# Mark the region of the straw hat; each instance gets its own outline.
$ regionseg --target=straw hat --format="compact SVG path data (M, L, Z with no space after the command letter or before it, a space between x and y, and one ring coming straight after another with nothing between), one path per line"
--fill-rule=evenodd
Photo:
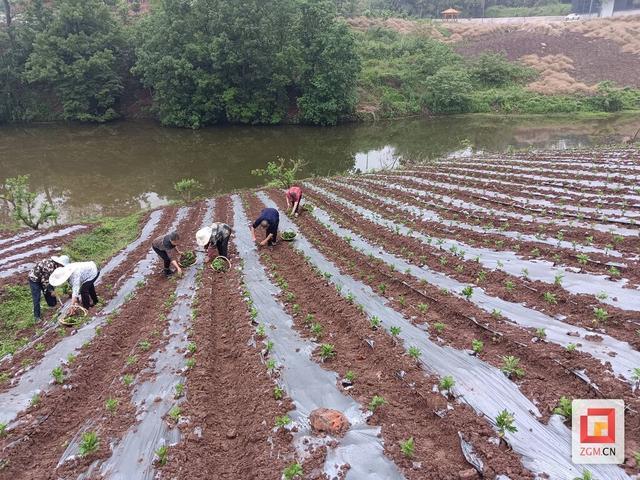
M67 266L56 268L51 275L49 279L49 283L54 287L58 287L67 281L73 272L74 270L73 265L67 265Z
M198 246L202 247L206 246L209 242L213 231L212 227L205 227L201 229L196 233L196 242Z
M69 264L70 260L68 256L67 255L55 256L55 255L51 257L51 261L52 260L58 264L65 266Z

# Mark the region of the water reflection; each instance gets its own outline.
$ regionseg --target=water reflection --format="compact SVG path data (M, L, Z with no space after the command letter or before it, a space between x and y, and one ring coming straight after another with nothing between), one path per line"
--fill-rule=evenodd
M287 126L275 127L219 127L195 131L163 128L152 122L123 122L105 125L79 125L57 124L26 126L5 126L0 128L0 178L30 173L33 186L47 199L56 203L63 212L62 221L76 220L96 215L114 215L166 204L174 198L173 183L180 178L193 177L205 185L207 195L256 186L261 180L250 175L250 171L279 156L304 158L307 162L304 175L328 175L347 171L389 168L408 160L428 160L464 150L470 145L482 150L499 151L530 146L564 148L614 141L630 136L640 127L640 117L627 115L600 119L576 120L570 117L550 118L546 117L526 118L484 116L449 117L438 119L412 119L366 125L352 124L329 128Z

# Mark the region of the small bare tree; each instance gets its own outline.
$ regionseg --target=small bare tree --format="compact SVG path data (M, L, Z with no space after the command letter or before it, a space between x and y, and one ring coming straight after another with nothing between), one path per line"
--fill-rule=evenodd
M0 187L0 199L4 200L11 206L13 218L18 221L35 230L45 223L54 221L58 218L59 213L53 204L49 202L43 202L38 206L36 201L37 197L36 193L30 191L29 186L29 175L23 175L7 179L4 184Z
M267 186L287 189L293 186L297 174L307 163L301 159L286 159L278 157L277 162L268 162L266 169L256 169L251 171L251 174L255 176L264 177L267 179Z

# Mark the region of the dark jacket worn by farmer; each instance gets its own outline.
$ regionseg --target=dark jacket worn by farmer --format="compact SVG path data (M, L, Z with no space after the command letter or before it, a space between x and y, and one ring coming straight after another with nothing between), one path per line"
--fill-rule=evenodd
M219 255L228 258L228 246L232 230L230 226L224 223L215 223L211 225L212 231L209 243L204 248L208 250L209 248L216 247ZM207 261L211 260L211 256L209 253Z
M266 239L260 244L262 245L266 244L273 245L276 243L279 223L279 212L273 208L265 208L260 215L252 225L253 229L253 236L255 241L255 229L262 225L266 230Z
M180 238L178 233L175 231L165 235L157 237L152 243L152 247L154 251L164 262L164 273L167 275L174 273L171 269L171 265L174 265L179 274L182 271L177 261L172 259L168 252L174 249L180 254L180 251L176 248L176 243Z
M37 262L28 275L29 283L32 297L34 317L36 321L40 321L41 317L41 309L40 305L41 295L44 294L47 305L51 307L55 306L57 302L57 298L54 293L54 288L49 283L49 278L54 271L64 263L59 263L52 258L48 258ZM66 258L64 256L55 258Z

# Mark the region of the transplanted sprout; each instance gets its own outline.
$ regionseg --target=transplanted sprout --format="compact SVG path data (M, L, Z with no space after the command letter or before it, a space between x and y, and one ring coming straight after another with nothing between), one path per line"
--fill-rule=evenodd
M370 323L371 327L373 330L377 330L380 327L381 323L380 319L376 316L372 316L370 319Z
M573 343L569 343L565 348L567 352L572 353L576 351L577 347L577 345Z
M302 478L303 472L302 466L298 463L293 463L295 464L290 465L286 468L285 468L283 472L283 476L285 480L292 480Z
M154 452L157 458L156 462L158 466L165 466L167 462L168 458L168 448L165 444L156 449L155 452Z
M55 367L52 371L52 375L56 384L63 384L64 382L64 372L61 366L57 366L59 367Z
M149 341L145 340L142 341L138 343L141 350L146 351L147 351L150 349L151 345Z
M562 395L558 402L558 406L554 409L554 413L565 417L565 420L570 420L572 416L572 400Z
M595 480L593 476L590 471L585 469L584 471L583 469L582 475L578 477L574 477L574 479L572 480Z
M284 395L284 391L280 386L276 385L274 388L273 395L274 393L274 397L276 400L280 400L282 399Z
M506 290L510 293L514 291L515 289L515 284L510 280L506 280L505 282L505 286Z
M496 318L497 319L501 318L502 316L501 310L497 309L493 309L491 313L492 317Z
M415 453L415 448L414 439L415 438L411 437L410 438L404 441L400 441L400 447L402 454L408 458L412 458L413 457Z
M605 309L596 307L594 310L595 321L598 322L605 322L608 318L609 314L608 313Z
M605 292L603 291L599 293L596 296L597 299L603 301L601 300L605 300L608 298L608 294Z
M184 395L184 391L185 387L184 383L181 382L175 385L175 391L174 398L176 399L180 398Z
M482 341L477 339L473 339L472 342L472 350L476 355L481 353L485 344Z
M417 347L416 346L412 346L408 348L408 355L412 358L417 361L419 359L422 354L421 350Z
M265 337L266 335L266 329L264 325L265 324L261 324L257 327L256 332L257 336L261 337Z
M30 401L30 406L32 407L36 407L40 404L41 398L40 394L37 393L33 395Z
M614 266L612 266L608 269L608 273L613 277L618 277L620 276L620 272L618 268Z
M82 435L80 444L79 445L79 454L82 458L88 456L97 451L99 447L99 438L96 432L90 431L91 432L86 432Z
M545 328L537 328L535 332L535 336L540 339L542 339L546 338L546 332Z
M321 324L317 323L313 323L310 329L313 334L318 337L320 337L321 336L323 332L323 328Z
M420 303L419 305L418 303L418 308L421 313L424 314L426 313L429 307L429 305L424 303Z
M267 359L266 365L268 372L271 373L275 372L277 368L277 365L274 359L269 359L268 361Z
M471 286L465 286L462 291L462 295L469 301L473 294L473 287Z
M126 365L129 366L133 365L137 362L138 358L136 355L130 355L132 356L128 356L126 360Z
M393 337L396 338L401 332L401 327L397 326L391 326L390 328L390 332Z
M557 305L557 298L555 294L551 292L544 292L543 297L544 301L549 304L552 305Z
M444 331L446 326L444 323L440 322L437 322L432 325L438 334L442 334Z
M133 375L129 374L127 374L123 376L123 383L125 386L129 386L133 383L134 379Z
M354 300L354 296L350 291L346 296L345 298L348 303L352 304Z
M187 369L191 369L195 367L196 363L196 360L193 358L188 358L185 363L185 365Z
M112 398L108 398L105 402L105 407L108 412L109 410L109 413L114 414L116 411L118 407L119 401L116 399Z
M562 284L563 274L559 273L557 273L554 278L554 284L557 286L561 286Z
M320 350L320 356L323 361L325 361L335 357L336 354L335 350L335 346L332 344L322 344Z
M525 372L519 365L520 359L514 356L502 356L503 364L501 368L502 372L506 374L509 378L510 377L514 376L519 378L524 376Z
M310 324L312 323L314 319L314 315L310 313L309 313L305 316L304 321L305 324Z
M386 291L387 287L385 283L380 283L378 286L378 290L384 295Z
M276 428L283 428L290 424L292 422L291 418L287 415L282 415L284 416L277 416L275 420L275 424Z
M378 395L374 395L368 406L369 410L373 412L374 412L379 408L383 406L388 403L384 398L384 397Z
M498 428L498 433L501 438L505 437L506 432L513 433L518 431L514 424L515 419L514 414L509 412L505 409L499 413L496 417L496 424Z
M576 257L578 261L578 263L582 265L586 265L589 261L589 257L585 254L583 253L579 253L581 254L577 254Z
M169 410L168 414L171 419L176 422L180 419L182 412L181 408L177 405L175 405Z
M452 395L452 389L455 385L455 381L453 377L451 376L445 376L440 380L439 385L439 389L442 390L446 391L448 395Z
M398 297L398 301L401 306L404 307L406 306L406 300L405 296L401 295Z
M352 383L355 381L356 375L352 370L350 370L345 373L345 378L348 382Z
M7 424L5 423L0 423L0 438L2 438L6 436L7 434Z

